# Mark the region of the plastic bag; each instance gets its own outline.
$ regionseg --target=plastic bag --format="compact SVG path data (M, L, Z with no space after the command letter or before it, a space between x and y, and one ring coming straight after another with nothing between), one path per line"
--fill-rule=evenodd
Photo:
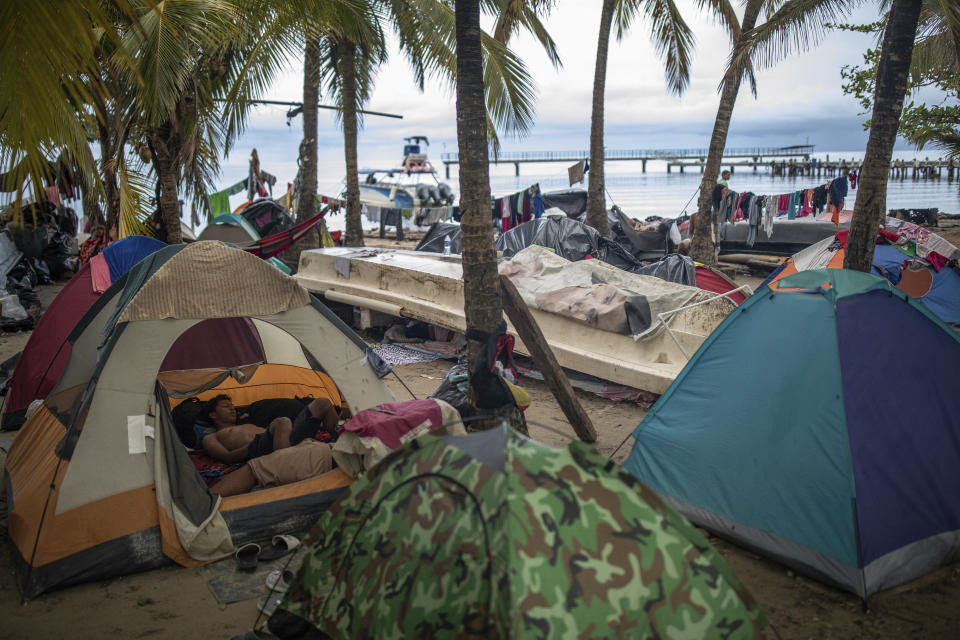
M0 297L0 314L4 319L17 321L26 319L29 315L21 304L16 294L7 294Z

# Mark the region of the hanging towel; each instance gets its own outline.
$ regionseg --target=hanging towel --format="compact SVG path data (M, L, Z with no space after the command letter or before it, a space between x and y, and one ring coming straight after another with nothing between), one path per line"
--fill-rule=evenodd
M211 215L214 216L231 212L228 194L226 190L214 193L208 195Z

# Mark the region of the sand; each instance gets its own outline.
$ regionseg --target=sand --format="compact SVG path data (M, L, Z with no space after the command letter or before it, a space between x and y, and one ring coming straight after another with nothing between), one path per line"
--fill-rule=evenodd
M10 545L4 525L0 530L0 638L20 639L53 638L228 638L251 628L257 617L256 599L219 606L199 570L173 567L77 586L43 595L22 605L12 570ZM960 565L954 564L899 588L873 596L866 611L857 597L825 586L715 537L710 537L735 572L767 610L773 623L764 634L768 638L796 639L817 638L943 638L960 638ZM597 450L622 463L633 445L629 435L646 413L637 405L609 401L577 390L578 397L598 430ZM524 379L533 401L526 414L532 437L548 445L563 446L576 436L543 382ZM396 372L419 398L435 390L452 363L443 360L395 367ZM28 336L1 334L0 339L0 362L22 348ZM63 284L39 288L46 305ZM399 399L410 397L404 388L391 377L388 381ZM760 277L738 276L738 282L759 283Z

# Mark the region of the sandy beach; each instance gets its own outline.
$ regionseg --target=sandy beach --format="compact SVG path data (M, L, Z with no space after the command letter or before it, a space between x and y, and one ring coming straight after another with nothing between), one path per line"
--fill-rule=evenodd
M5 521L0 534L0 637L13 639L58 638L167 638L229 638L250 629L258 618L256 598L228 605L218 604L201 569L169 567L115 579L81 585L43 595L23 605L15 583ZM778 564L715 537L710 537L736 573L769 613L772 623L765 633L766 638L800 639L811 638L956 638L960 632L960 565L953 564L921 579L872 597L866 610L858 598L797 575ZM615 402L578 390L578 397L600 434L596 449L622 463L632 448L631 433L647 412L644 408L627 402ZM533 401L526 413L532 438L549 445L562 446L576 436L543 381L523 379ZM443 360L395 367L395 371L419 398L431 394L453 363ZM0 361L23 348L28 334L4 334L0 336ZM42 286L38 291L45 306L63 285ZM399 400L410 396L406 390L392 378L389 384ZM738 283L758 284L761 277L737 275ZM400 246L394 240L371 240L371 245ZM949 230L950 240L957 243L960 228ZM8 439L14 434L4 432L0 438ZM407 249L412 239L402 243Z

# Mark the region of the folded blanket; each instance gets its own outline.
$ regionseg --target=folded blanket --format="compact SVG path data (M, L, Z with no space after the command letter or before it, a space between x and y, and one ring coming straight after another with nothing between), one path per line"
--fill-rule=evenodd
M345 473L355 478L364 470L369 470L390 453L407 442L425 433L433 432L445 435L464 435L466 431L459 414L453 407L444 401L428 398L395 403L386 403L360 412L343 425L333 449L334 460Z

